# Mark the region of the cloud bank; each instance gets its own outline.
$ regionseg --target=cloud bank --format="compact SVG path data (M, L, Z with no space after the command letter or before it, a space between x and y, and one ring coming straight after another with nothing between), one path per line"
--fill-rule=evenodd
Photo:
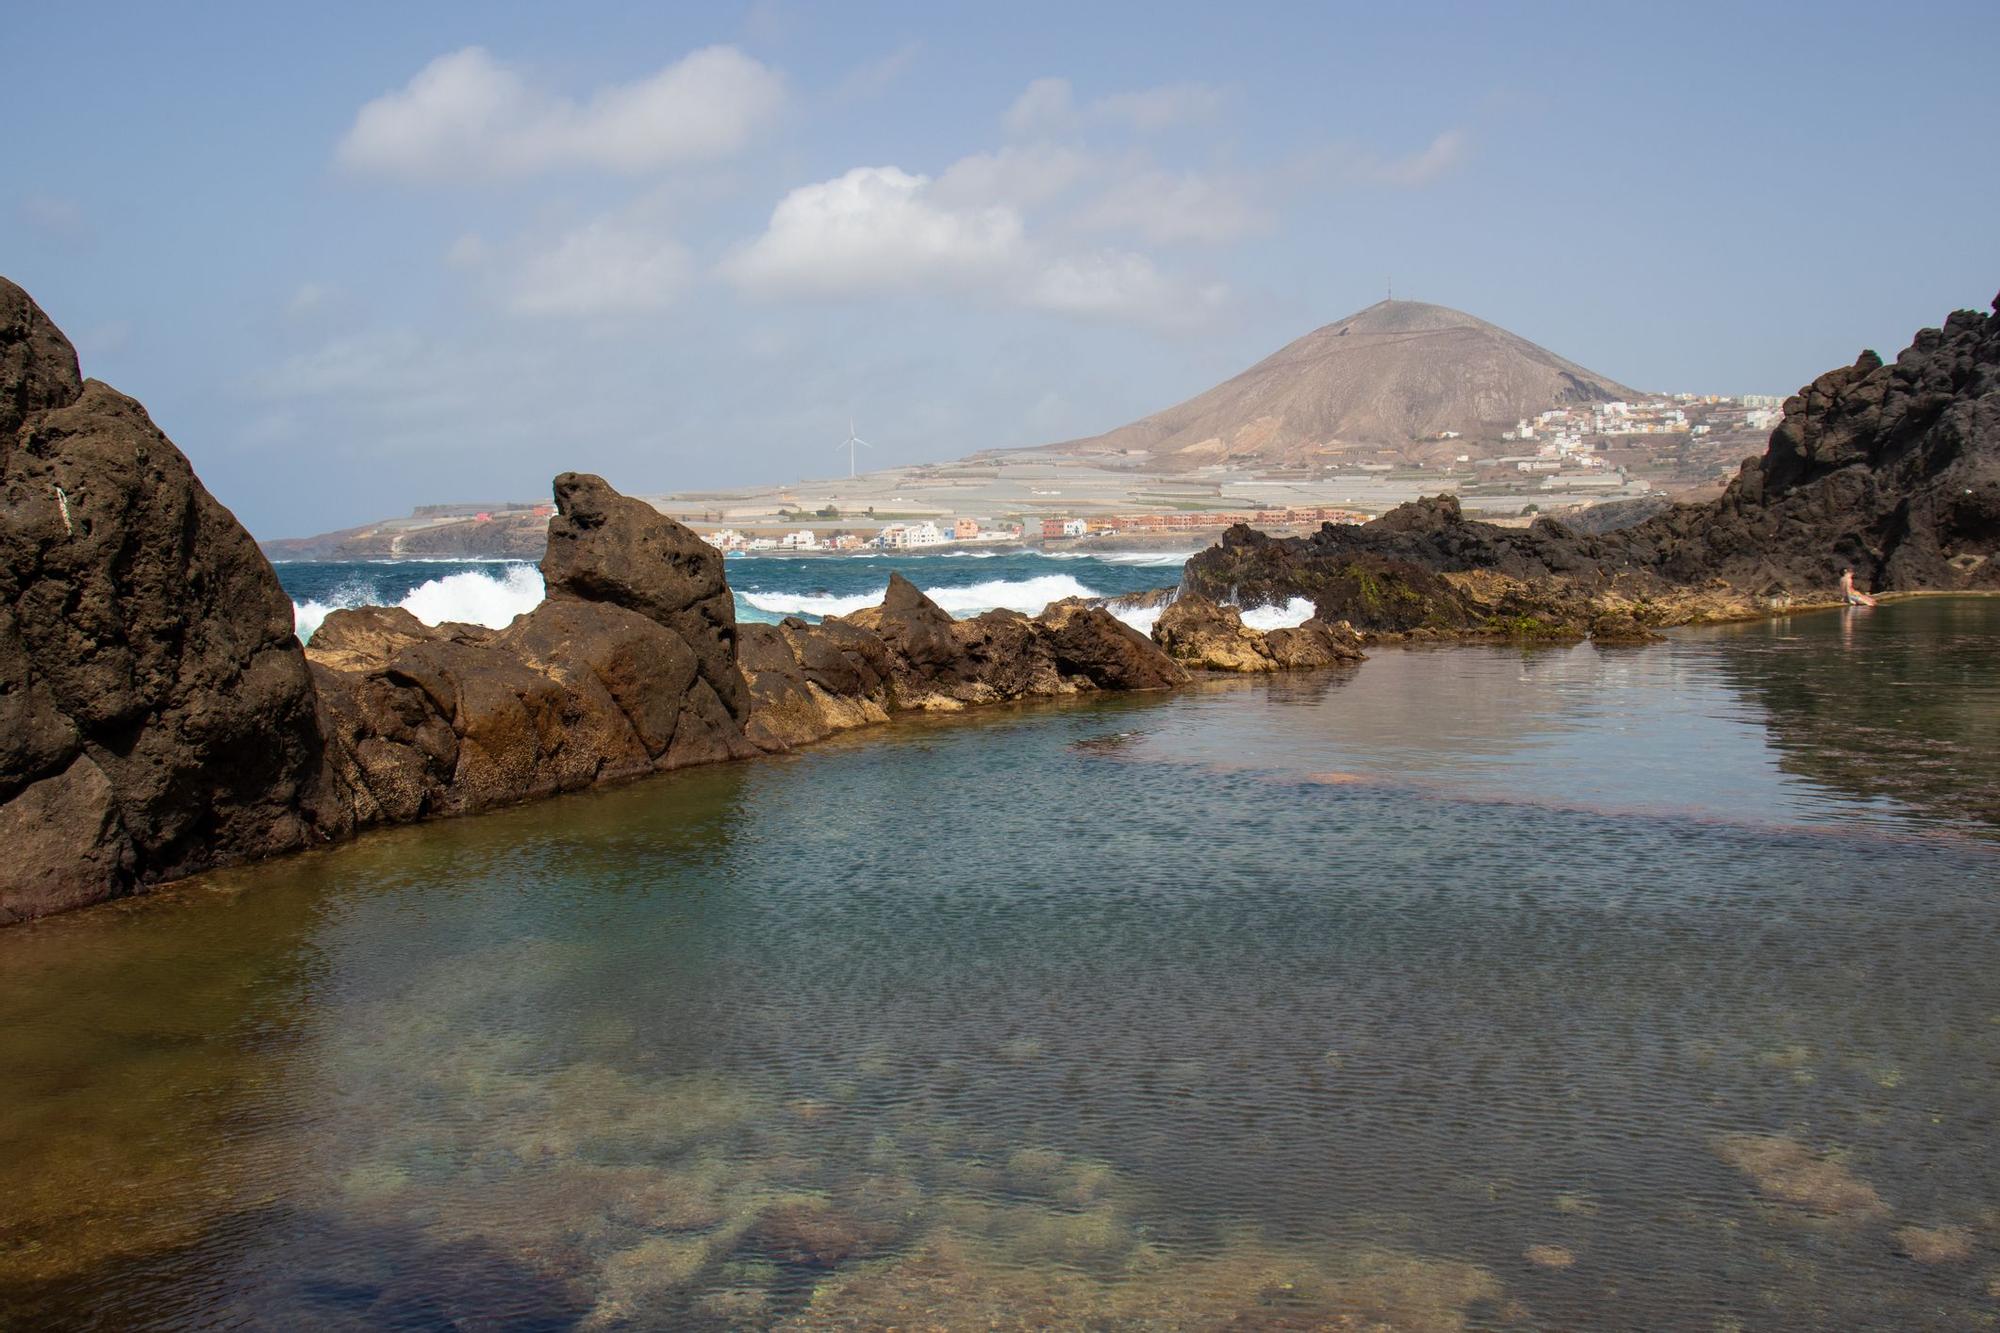
M777 119L786 102L782 76L729 45L699 49L642 80L600 88L582 103L537 87L482 48L474 45L433 60L403 88L364 104L336 150L337 163L352 172L418 181L488 177L516 177L563 169L585 168L635 175L679 164L724 158L741 150Z

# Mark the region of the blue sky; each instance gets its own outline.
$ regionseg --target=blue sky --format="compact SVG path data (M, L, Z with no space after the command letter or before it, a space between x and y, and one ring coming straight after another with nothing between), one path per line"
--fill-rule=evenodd
M9 111L0 157L0 272L23 284L78 343L85 370L143 400L217 493L261 537L326 530L436 501L540 498L555 471L580 467L642 492L833 474L850 414L878 447L868 463L915 461L1096 433L1199 392L1308 330L1396 292L1472 311L1621 381L1666 390L1785 392L1870 345L1891 356L1915 330L2000 289L2000 98L1989 66L2000 45L2000 6L1258 5L810 5L765 0L742 5L38 6L11 9L0 53Z

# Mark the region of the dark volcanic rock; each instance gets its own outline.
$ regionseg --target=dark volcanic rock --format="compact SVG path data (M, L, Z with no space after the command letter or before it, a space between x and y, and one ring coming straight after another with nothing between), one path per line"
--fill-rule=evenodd
M754 706L748 732L753 741L771 750L807 743L841 730L883 721L895 711L950 711L973 705L1099 690L1150 690L1184 684L1187 674L1144 637L1103 610L1076 602L1056 603L1035 619L1002 609L956 621L901 575L892 574L883 604L814 625L792 617L778 626L745 625L741 629L741 659Z
M1152 641L1102 608L1067 600L1048 607L1036 621L1046 635L1061 673L1082 678L1096 689L1121 691L1167 689L1187 683L1187 671L1167 657Z
M333 768L360 824L475 811L651 772L748 756L759 748L744 732L751 696L736 661L736 626L719 554L678 524L593 477L565 474L556 481L557 513L544 566L551 597L500 631L455 625L428 627L401 609L369 608L332 612L317 631L310 648Z
M1188 563L1183 584L1190 592L1245 601L1313 596L1325 615L1345 616L1364 628L1408 628L1409 614L1379 615L1370 610L1366 576L1389 572L1444 624L1463 619L1436 587L1419 585L1410 568L1434 574L1490 574L1538 585L1530 600L1557 585L1572 593L1646 598L1709 584L1774 607L1800 600L1830 600L1841 568L1852 565L1857 584L1880 591L2000 588L2000 327L2000 302L1994 314L1959 311L1940 329L1924 330L1892 364L1866 352L1851 366L1824 374L1791 399L1763 457L1747 462L1722 497L1707 505L1680 505L1632 526L1590 534L1545 517L1524 530L1465 520L1452 496L1423 499L1356 528L1327 525L1310 537L1275 540L1240 526Z
M695 654L700 678L736 722L745 721L749 711L748 691L736 666L734 598L727 585L722 554L688 528L639 500L620 495L598 476L565 472L554 479L556 514L549 523L547 550L541 564L548 597L624 606L676 632Z
M0 278L0 724L0 845L9 849L0 879L0 923L118 895L206 867L273 854L346 830L336 803L321 809L321 742L306 662L292 631L292 608L271 567L232 515L205 491L184 457L134 401L95 381L81 381L69 342L19 288Z

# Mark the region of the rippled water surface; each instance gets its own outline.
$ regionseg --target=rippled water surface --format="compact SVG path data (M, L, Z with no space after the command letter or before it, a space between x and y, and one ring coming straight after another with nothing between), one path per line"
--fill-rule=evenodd
M2000 601L1936 600L1690 634L1656 648L1385 652L1347 673L1212 685L1165 698L1029 708L895 726L783 759L687 773L493 816L381 833L336 851L202 879L165 893L0 934L0 1311L17 1327L496 1328L1984 1328L2000 1307Z

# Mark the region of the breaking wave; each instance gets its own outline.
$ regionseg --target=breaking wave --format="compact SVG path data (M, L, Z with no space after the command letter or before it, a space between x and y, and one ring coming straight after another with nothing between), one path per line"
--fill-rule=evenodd
M996 580L967 585L925 588L926 595L947 613L961 617L995 609L1008 609L1034 616L1051 603L1069 597L1092 597L1098 594L1069 575L1047 575L1021 580ZM738 593L743 602L760 611L780 615L839 616L880 604L887 590L883 588L851 595L750 592Z
M467 570L431 580L412 588L395 603L429 625L452 622L470 623L498 629L540 604L546 594L541 572L533 565L515 563L496 574ZM310 600L294 603L296 632L301 641L308 641L331 611L384 603L379 590L355 582L336 590L330 601Z
M1310 599L1293 598L1283 605L1267 605L1242 610L1241 617L1244 625L1262 631L1299 626L1315 614L1315 605Z
M1115 618L1149 638L1166 607L1164 604L1145 606L1121 606L1114 602L1107 607Z

